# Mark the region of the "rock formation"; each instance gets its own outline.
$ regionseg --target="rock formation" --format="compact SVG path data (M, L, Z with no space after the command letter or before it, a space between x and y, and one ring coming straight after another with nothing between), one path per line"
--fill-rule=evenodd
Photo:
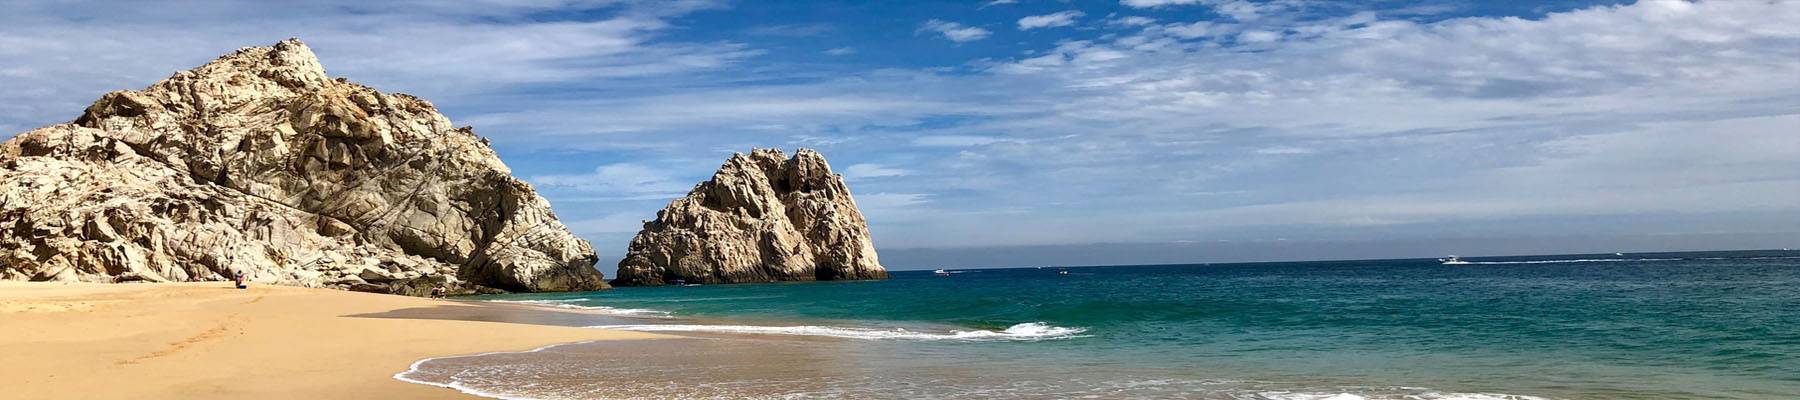
M887 279L888 275L879 262L863 218L840 175L833 174L825 159L815 151L800 148L791 159L779 150L763 149L733 156L708 181L699 184L685 197L672 202L632 240L627 257L620 264L615 286L660 286L676 280L705 284L787 281Z
M269 47L244 48L193 70L180 72L141 91L118 91L105 95L72 122L36 129L0 144L0 260L0 278L17 280L176 281L242 273L259 282L419 295L440 283L463 291L484 288L524 291L605 290L591 245L569 233L531 186L515 178L482 138L466 127L456 128L428 102L405 94L388 94L328 76L308 47L292 38Z

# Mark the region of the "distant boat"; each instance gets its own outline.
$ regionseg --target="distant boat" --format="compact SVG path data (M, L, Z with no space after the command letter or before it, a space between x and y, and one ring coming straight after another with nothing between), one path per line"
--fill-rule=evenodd
M1617 256L1624 256L1624 254L1623 253L1615 252L1614 255Z
M943 276L948 276L952 274L948 271L943 269L937 269L932 272L936 275Z
M1070 272L1066 269L1058 268L1060 269L1057 269L1056 273L1062 275L1068 275Z
M1449 257L1437 259L1444 265L1463 265L1472 264L1471 262L1460 260L1458 256L1454 255L1450 255Z

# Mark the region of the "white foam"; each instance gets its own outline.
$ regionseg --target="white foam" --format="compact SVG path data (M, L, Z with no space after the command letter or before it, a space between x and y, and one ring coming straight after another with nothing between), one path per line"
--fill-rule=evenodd
M1392 395L1377 395L1373 397L1349 393L1304 393L1282 392L1259 392L1255 398L1263 398L1277 400L1379 400L1396 399L1419 400L1550 400L1545 398L1532 396L1503 394L1479 393L1442 393L1430 392L1418 394Z
M490 302L518 304L524 304L563 308L599 311L611 314L627 316L647 317L665 317L670 316L671 312L649 309L620 308L603 306L591 306L572 304L583 300L575 299L568 299L564 300L483 300Z
M920 340L924 341L947 340L980 341L1028 341L1051 340L1084 337L1085 328L1058 327L1036 322L1017 324L1000 331L983 330L953 331L946 333L917 332L899 328L886 330L879 329L820 326L765 326L743 325L682 325L668 324L646 325L610 325L590 326L589 328L658 332L706 332L763 334L817 336L873 340Z
M469 395L505 400L545 400L531 397L512 396L485 391L470 387L454 379L447 383L441 383L414 379L408 376L419 371L421 365L427 362L435 360L477 357L500 354L535 353L551 348L571 344L591 343L592 341L585 342L558 344L546 346L522 352L495 352L467 355L430 358L419 360L412 364L407 371L396 373L393 378L401 381L453 389Z

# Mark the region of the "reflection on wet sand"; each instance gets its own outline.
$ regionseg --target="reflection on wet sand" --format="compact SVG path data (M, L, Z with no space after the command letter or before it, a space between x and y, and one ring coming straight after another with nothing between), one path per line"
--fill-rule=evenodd
M842 377L865 376L863 365L836 354L843 343L737 338L694 338L582 343L557 346L534 352L489 354L475 357L443 358L420 363L415 370L403 375L406 379L445 385L488 396L584 399L621 398L762 398L784 396L829 395L842 392Z

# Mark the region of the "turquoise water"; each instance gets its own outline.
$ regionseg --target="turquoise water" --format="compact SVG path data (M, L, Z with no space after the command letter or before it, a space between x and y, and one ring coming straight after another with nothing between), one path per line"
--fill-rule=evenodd
M1101 398L1508 398L1800 398L1800 259L1779 251L1611 256L1471 258L1472 265L1441 265L1434 260L1404 260L1067 268L1067 275L1050 268L968 270L941 277L925 271L897 271L888 281L636 288L577 294L493 296L485 299L599 309L646 318L599 323L595 326L701 335L748 334L764 341L832 339L835 352L858 356L859 374L942 382L933 366L954 365L994 376L991 380L959 378L953 385L912 385L820 397L880 397L884 393L910 393L900 397L1059 398L1097 392ZM870 385L890 384L889 379L871 379Z

